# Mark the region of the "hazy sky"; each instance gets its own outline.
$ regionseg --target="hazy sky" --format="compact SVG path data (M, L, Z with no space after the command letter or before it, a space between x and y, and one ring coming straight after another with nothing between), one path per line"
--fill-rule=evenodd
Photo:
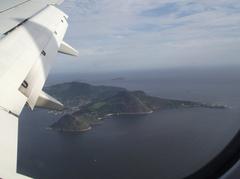
M171 68L189 66L196 66L233 65L240 64L240 0L187 0L183 1L179 0L65 0L61 7L69 16L69 27L65 40L79 50L80 55L77 59L68 57L63 55L59 55L55 66L52 72L57 72L68 71L73 72L77 71L82 72L105 71L159 68Z

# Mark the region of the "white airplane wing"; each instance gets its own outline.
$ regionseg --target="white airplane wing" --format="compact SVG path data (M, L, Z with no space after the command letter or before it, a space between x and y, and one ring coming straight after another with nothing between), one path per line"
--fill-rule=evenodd
M64 36L67 28L67 15L53 5L60 3L62 1L56 0L7 0L5 1L0 1L0 178L9 179L25 178L25 176L16 173L17 159L18 125L18 117L26 103L33 109L35 107L41 107L59 109L63 107L61 103L56 100L42 91L43 86L50 70L55 55L59 52L71 55L78 55L77 51L63 41Z

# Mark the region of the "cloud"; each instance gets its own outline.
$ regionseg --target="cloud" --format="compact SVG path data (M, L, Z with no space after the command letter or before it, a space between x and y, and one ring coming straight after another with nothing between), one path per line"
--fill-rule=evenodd
M168 3L164 4L156 8L150 9L142 12L141 14L144 16L162 16L171 14L177 11L178 9L177 3Z
M83 70L93 70L92 66L98 66L97 70L107 71L112 70L153 68L168 68L173 66L206 65L240 64L239 58L240 54L239 50L235 50L240 46L240 4L239 0L220 0L216 1L202 0L201 1L189 0L182 1L176 0L109 0L70 0L64 2L61 7L69 16L69 28L65 40L80 50L80 60L74 62L68 63L68 57L59 57L62 61L57 64L55 70L65 71L66 62L74 71Z

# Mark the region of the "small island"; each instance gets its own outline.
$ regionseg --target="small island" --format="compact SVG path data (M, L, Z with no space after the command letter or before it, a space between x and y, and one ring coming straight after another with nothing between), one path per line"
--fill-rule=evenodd
M220 105L206 104L198 102L187 101L181 100L165 99L148 95L142 91L130 91L126 89L117 87L107 86L96 86L84 83L76 82L72 82L68 83L59 84L45 88L45 90L51 95L62 101L66 108L63 112L63 116L57 121L50 126L51 129L59 131L70 132L83 132L92 129L92 126L102 123L102 120L107 117L115 115L144 115L149 114L153 112L162 110L166 109L187 108L201 107L208 108L216 108L223 109L227 106Z

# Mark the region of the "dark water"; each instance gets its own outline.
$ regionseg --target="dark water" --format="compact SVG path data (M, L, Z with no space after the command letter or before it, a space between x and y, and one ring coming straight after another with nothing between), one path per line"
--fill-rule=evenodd
M232 72L222 74L221 70L216 72L200 73L181 73L177 74L167 73L162 74L157 72L146 74L129 74L122 80L111 80L111 78L116 76L106 76L95 78L92 76L83 80L96 84L104 84L122 86L131 89L141 89L151 94L164 97L182 99L187 99L217 103L228 104L232 108L227 110L197 108L191 109L182 109L166 110L149 115L143 116L125 116L108 119L101 125L95 126L91 131L81 134L76 134L62 133L46 130L46 127L55 121L59 117L49 114L43 110L37 110L32 113L27 109L25 109L20 119L19 142L19 161L18 168L20 172L24 173L37 178L53 178L112 179L160 179L173 179L181 178L193 172L205 164L212 158L217 155L230 140L238 130L240 125L240 100L238 92L240 91L240 77L236 75L239 72ZM76 80L79 76L75 76Z

